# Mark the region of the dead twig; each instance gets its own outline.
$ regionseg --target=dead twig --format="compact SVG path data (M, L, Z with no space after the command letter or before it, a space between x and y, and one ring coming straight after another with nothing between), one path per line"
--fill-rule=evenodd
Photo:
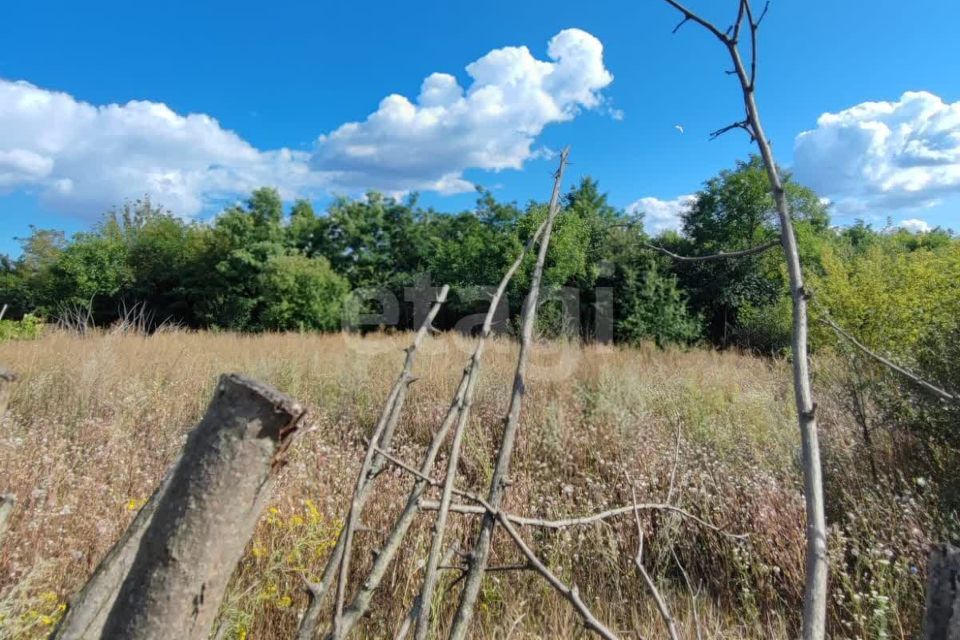
M960 403L960 396L949 392L923 378L916 374L871 350L835 322L821 305L816 305L822 312L820 322L828 326L840 337L852 344L862 352L871 358L903 376L945 402Z
M658 251L678 261L696 262L700 262L743 257L759 254L779 245L780 245L780 240L775 240L754 247L742 250L727 252L722 251L714 254L699 256L685 256L674 253L665 248L648 243L644 243L647 248Z

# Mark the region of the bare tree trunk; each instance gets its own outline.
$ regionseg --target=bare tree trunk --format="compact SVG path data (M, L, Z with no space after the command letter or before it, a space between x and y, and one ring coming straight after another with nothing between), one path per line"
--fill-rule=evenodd
M936 546L931 552L928 567L928 574L926 606L924 625L924 640L960 640L960 549L947 544Z
M222 376L205 415L189 437L180 460L148 526L133 563L107 619L102 637L132 639L161 638L195 639L207 638L229 579L269 497L280 458L292 439L305 412L300 404L268 386L239 375Z
M533 331L536 318L542 275L553 224L559 209L559 196L562 179L569 153L569 147L563 149L552 192L546 225L541 242L522 316L521 340L509 409L487 500L492 509L499 510L505 494L525 389L525 372L531 346L533 342ZM451 640L464 640L469 629L476 601L489 559L493 530L497 520L495 513L486 513L483 519L480 532L472 551L472 561L467 575L450 635Z
M746 130L758 146L767 173L779 220L782 244L787 264L792 305L792 364L795 398L801 441L806 509L806 578L802 632L804 640L822 640L825 636L827 588L827 536L817 424L810 380L808 353L808 336L807 293L804 288L803 275L788 201L769 141L764 132L755 98L755 86L757 62L757 31L767 9L755 20L749 0L740 0L737 20L728 32L723 32L676 1L665 0L685 16L677 29L688 21L693 21L707 29L726 46L742 91L747 119L716 131L714 136L738 128ZM738 45L744 20L750 30L751 56L748 69L741 56Z
M168 487L177 463L174 464L165 475L155 492L120 537L103 558L92 575L77 595L72 599L68 611L50 636L50 640L81 640L100 637L104 626L124 580L136 556L144 533L150 525L160 499Z

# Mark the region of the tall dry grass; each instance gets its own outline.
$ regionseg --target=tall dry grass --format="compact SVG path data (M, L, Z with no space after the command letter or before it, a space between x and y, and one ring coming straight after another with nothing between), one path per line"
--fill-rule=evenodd
M21 375L8 413L0 426L0 490L14 493L20 502L0 555L0 638L41 638L157 483L203 411L219 372L240 371L271 383L309 405L308 430L293 447L270 506L235 575L222 608L218 638L289 638L306 603L301 577L316 577L336 537L362 455L363 441L400 366L409 336L277 335L246 336L204 333L72 336L54 333L38 341L0 343L0 361ZM540 518L576 515L630 503L630 481L642 500L663 501L673 469L677 432L681 436L674 497L681 506L731 531L751 533L749 540L739 542L659 512L644 515L647 566L662 586L687 637L693 637L693 609L699 614L707 638L786 638L795 630L802 598L804 504L799 490L798 446L789 375L784 363L713 351L665 351L551 343L537 348L522 423L506 508ZM841 396L825 373L819 391L832 531L831 624L836 638L909 638L916 630L922 599L922 567L926 546L938 529L923 487L896 468L897 446L874 453L888 476L871 476ZM595 612L623 637L660 637L665 633L631 563L636 543L633 521L629 518L562 532L522 531L555 572L578 585ZM490 574L481 596L477 638L581 637L584 633L574 613L535 574L519 572ZM472 343L469 339L448 335L430 340L419 357L397 443L397 455L415 464L447 407ZM486 356L460 471L460 486L482 491L489 480L501 419L508 401L515 351L510 340L496 339ZM411 533L363 628L362 637L389 637L418 591L420 564L430 541L426 516ZM358 537L359 577L404 499L411 479L392 471L382 476ZM442 627L454 606L457 571L450 571L434 603ZM475 520L455 515L451 536L467 545ZM701 589L692 605L672 552ZM497 542L496 565L519 560L508 539Z

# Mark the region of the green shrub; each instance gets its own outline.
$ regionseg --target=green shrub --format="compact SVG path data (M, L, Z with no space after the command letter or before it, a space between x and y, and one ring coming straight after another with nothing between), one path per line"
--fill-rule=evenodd
M44 324L40 318L31 314L25 314L21 320L0 320L0 341L16 339L36 339L41 335Z

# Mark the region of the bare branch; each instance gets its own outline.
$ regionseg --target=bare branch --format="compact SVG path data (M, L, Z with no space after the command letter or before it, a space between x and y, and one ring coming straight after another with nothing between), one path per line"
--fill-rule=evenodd
M480 366L471 367L464 399L454 434L439 508L437 512L428 560L421 591L421 602L431 603L438 578L437 570L443 545L448 514L457 472L463 439L468 424ZM564 149L561 155L553 189L554 197L546 221L546 225L540 245L540 257L544 254L545 249L549 242L552 224L557 212L556 199L569 153L569 149ZM415 632L415 640L426 640L430 626L430 607L421 607ZM485 318L481 339L475 353L475 360L478 364L483 350L485 338L490 334L493 315L492 308ZM539 287L539 274L542 270L542 261L539 256L531 287ZM495 293L496 304L505 291L508 280L504 279ZM527 304L532 306L535 315L536 301L531 290L532 303L529 299ZM512 269L507 275L512 276Z
M418 330L411 345L406 350L406 358L402 369L389 395L368 446L357 480L351 504L341 536L344 540L340 556L334 622L334 638L342 638L342 618L349 575L353 536L368 495L372 478L376 473L376 457L377 445L388 448L401 412L409 382L416 351L445 300L450 286L444 285L437 298Z
M534 552L530 549L505 515L500 512L499 519L503 527L535 570L540 573L555 590L562 596L569 601L582 617L587 628L607 640L617 640L617 636L599 621L585 604L580 596L576 586L569 587L553 574L539 559Z
M829 315L821 305L817 305L824 315L820 318L820 322L832 328L835 333L852 344L865 354L873 359L905 377L942 400L953 403L960 403L960 396L949 392L931 383L914 373L871 350L839 326Z
M675 0L666 0L666 2L682 13L684 17L682 22L674 28L673 33L676 33L686 22L691 21L701 25L716 36L720 40L726 44L731 41L729 37L722 32L714 25L691 11Z
M513 523L519 526L552 529L557 530L588 525L626 515L632 514L635 509L673 512L721 535L735 539L746 539L750 534L731 533L679 507L663 503L640 503L636 505L619 507L580 517L553 520L533 518L502 512ZM480 515L488 513L499 515L501 511L491 510L484 507L479 497L468 492L458 490L455 492L481 506L451 503L450 511L458 513ZM437 501L421 500L418 506L423 510L432 511L439 507Z
M671 546L671 552L678 568L683 578L690 597L691 609L694 620L695 629L697 640L702 640L702 629L699 614L697 600L698 596L698 592L694 592L689 576L679 558L675 549Z
M710 139L713 140L718 138L728 132L737 129L742 129L750 136L751 142L755 141L755 135L751 129L749 121L745 120L741 120L711 132ZM733 74L737 74L735 70Z
M702 256L683 256L672 252L662 247L647 243L643 243L647 248L658 251L672 258L680 261L699 262L717 260L731 258L739 258L758 254L780 245L780 240L775 240L747 249L729 252L723 252Z
M634 558L634 562L647 588L653 597L661 617L667 627L671 640L679 640L676 624L666 603L643 564L642 558L644 534L639 515L640 511L636 498L635 488L631 485L631 491L633 502L633 512L638 538L638 547Z

